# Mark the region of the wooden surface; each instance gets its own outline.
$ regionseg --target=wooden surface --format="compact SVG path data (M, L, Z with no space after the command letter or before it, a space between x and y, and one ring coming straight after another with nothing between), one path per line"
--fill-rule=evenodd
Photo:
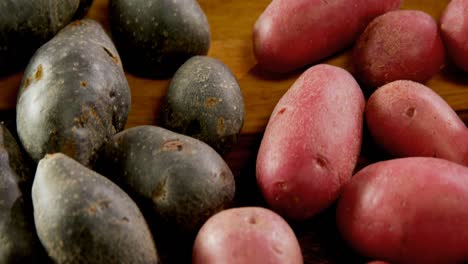
M254 169L256 154L262 134L272 110L279 99L297 78L304 69L285 75L269 74L260 70L256 65L252 50L251 37L253 24L270 1L266 0L198 0L207 16L211 27L212 39L209 55L219 59L229 66L239 81L245 101L246 111L246 118L240 142L233 152L225 157L237 177L239 186L237 197L238 205L249 205L262 203L255 184L255 173ZM293 225L301 242L306 263L351 263L364 261L348 249L340 239L334 227L333 208L323 214L307 222ZM168 86L169 80L152 80L140 78L127 74L132 94L132 106L127 127L148 124L155 124L160 101ZM468 112L468 75L447 67L426 84L438 93L464 118ZM21 73L0 79L0 110L10 110L15 108L17 90L21 79ZM437 20L449 0L404 0L403 9L417 9L431 13ZM107 0L95 0L88 16L101 22L108 31L107 17ZM328 63L349 69L349 52L345 51L322 62ZM362 164L379 159L370 141L365 139L363 150Z

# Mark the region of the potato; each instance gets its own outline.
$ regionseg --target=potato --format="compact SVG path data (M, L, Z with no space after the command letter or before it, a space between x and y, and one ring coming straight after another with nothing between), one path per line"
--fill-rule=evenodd
M78 161L87 166L93 163L97 151L105 141L124 128L130 106L130 90L121 65L119 57L112 42L98 23L92 20L81 20L73 23L66 27L55 37L39 49L31 60L25 72L20 89L17 105L17 128L20 139L24 147L31 157L36 161L40 160L47 153L63 152Z
M273 0L255 23L253 37L254 52L259 65L263 68L275 72L288 72L309 64L314 63L339 51L351 44L374 17L399 7L402 0L384 0L380 1L370 0L355 0L351 2L347 0L324 1L320 0Z
M444 11L440 20L440 27L443 40L447 50L448 54L455 64L464 71L468 72L468 0L452 0Z
M82 17L92 3L92 0L26 0L2 0L0 3L0 75L8 74L21 69L26 66L27 62L33 54L35 50L55 35L58 31L64 27L74 19Z
M358 172L344 189L337 208L337 225L344 238L359 252L363 255L395 263L459 263L468 260L468 210L466 206L468 199L468 168L446 160L426 157L412 157L380 162L369 166Z
M280 100L273 111L265 131L258 154L256 168L257 181L265 199L274 210L289 218L300 220L311 217L333 203L338 196L342 187L350 178L357 161L361 148L364 104L364 97L358 84L348 72L338 67L327 65L317 65L304 72Z
M193 251L193 258L192 263L197 264L207 264L228 263L232 264L257 263L281 264L285 263L292 264L303 262L300 246L296 237L293 231L287 223L281 217L270 210L258 207L245 207L226 210L219 213L210 218L203 226L199 232L195 241Z
M141 76L155 78L170 78L174 73L186 60L195 55L206 55L210 45L210 28L206 16L196 0L180 0L176 1L170 0L110 0L110 24L114 40L123 60L124 68L133 73Z
M374 141L380 145L388 152L396 157L419 156L438 157L468 166L468 134L465 124L448 104L438 95L429 88L421 84L410 81L395 81L379 88L371 96L368 101L365 112L366 122Z
M195 56L190 59L178 69L171 82L161 111L161 126L173 131L194 137L206 143L222 154L227 153L237 141L238 136L243 125L245 113L242 94L238 83L235 77L228 67L220 61L204 56Z
M29 194L30 183L33 175L28 163L25 161L15 140L7 129L2 125L0 125L0 243L0 263L40 263L40 259L36 259L41 251L39 240L35 234L30 197Z
M158 263L158 257L151 234L145 221L137 206L127 194L106 178L92 171L65 155L60 153L47 156L39 162L32 189L35 223L39 237L50 257L57 263Z
M366 86L370 88L375 88L390 82L397 80L411 80L424 83L440 70L444 63L445 57L445 52L441 37L438 30L438 25L431 16L421 11L411 10L399 10L390 12L376 18L370 23L357 41L353 50L353 62L355 71L358 79Z
M117 134L105 145L97 165L97 170L117 183L137 200L141 200L151 205L153 214L171 223L176 223L179 228L187 233L196 233L205 221L212 215L223 209L231 203L234 196L235 186L233 175L229 168L219 155L211 148L201 141L154 126L141 126L131 128Z

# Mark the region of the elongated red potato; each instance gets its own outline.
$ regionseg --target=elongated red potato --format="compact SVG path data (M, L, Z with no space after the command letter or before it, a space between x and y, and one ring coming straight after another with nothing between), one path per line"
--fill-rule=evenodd
M314 63L343 49L352 43L359 35L373 18L399 7L403 0L335 0L331 1L317 0L273 0L256 22L253 35L254 51L258 62L261 67L270 71L279 72L288 72L303 66Z
M360 151L362 136L362 129L364 105L364 97L358 84L348 72L338 67L323 64L312 67L300 76L299 78L280 100L273 111L265 131L258 154L256 168L257 180L264 197L270 206L285 217L299 220L309 218L330 205L338 197L341 187L350 179Z
M457 66L466 72L468 72L468 0L452 0L448 5L440 20L440 26L444 43L448 53Z
M293 231L284 219L275 213L267 209L258 207L245 207L225 210L211 217L203 226L200 230L195 241L193 251L193 264L216 264L221 263L238 264L257 263L280 264L302 264L303 262L300 245Z
M387 261L391 263L416 263L420 264L443 263L461 263L468 260L468 181L468 168L452 162L441 159L424 157L411 157L375 163L358 172L344 189L339 201L337 209L337 225L343 237L362 255Z
M429 14L416 10L396 10L380 16L374 19L367 27L356 43L353 52L353 62L357 78L364 84L370 88L374 89L387 83L398 80L411 80L424 83L428 80L442 68L445 60L445 52L442 40L439 32L437 23Z
M464 123L449 105L437 94L429 88L421 84L410 81L395 81L379 88L372 94L367 103L365 116L368 128L374 140L388 152L396 157L421 156L438 157L456 162L461 164L468 165L468 132Z

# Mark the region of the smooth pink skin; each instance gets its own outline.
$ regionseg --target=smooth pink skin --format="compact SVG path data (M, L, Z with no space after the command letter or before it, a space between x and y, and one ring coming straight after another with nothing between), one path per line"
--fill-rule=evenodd
M374 140L388 152L397 157L422 156L442 158L468 166L468 132L464 123L449 105L437 94L429 88L421 84L410 81L396 81L383 86L375 91L368 100L365 113L367 125Z
M314 63L343 49L352 43L364 29L367 24L375 17L388 11L398 8L402 0L335 0L331 1L317 0L273 0L259 18L254 26L253 39L254 52L259 65L263 68L275 72L288 72L306 65Z
M271 208L285 217L297 220L301 220L309 218L331 205L336 200L342 186L350 179L360 151L362 136L364 97L359 86L352 76L345 70L334 66L322 64L312 67L300 76L299 78L280 100L273 111L265 131L257 157L256 171L257 181L265 199Z
M385 260L394 263L459 263L468 259L468 168L452 162L436 158L420 157L412 157L385 161L373 164L358 172L344 189L339 201L337 209L337 225L343 237L361 254L373 258Z
M436 21L429 15L421 11L411 10L398 10L389 12L374 19L367 27L356 43L353 52L353 62L356 73L361 82L367 86L374 88L396 80L411 80L423 83L427 81L440 70L444 63L445 59L445 52L443 44Z
M468 0L452 0L444 11L440 20L440 26L442 33L442 35L448 54L458 67L460 67L463 71L468 72Z
M246 207L226 210L219 213L210 218L204 225L199 232L195 241L193 251L193 264L216 264L220 263L239 264L253 264L257 263L280 264L302 264L303 260L299 243L293 231L284 219L275 213L267 209L258 207Z

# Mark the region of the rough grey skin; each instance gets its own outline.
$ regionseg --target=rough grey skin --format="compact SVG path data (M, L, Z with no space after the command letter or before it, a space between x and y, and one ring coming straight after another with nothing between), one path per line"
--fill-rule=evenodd
M27 62L37 48L53 37L58 31L64 27L74 19L83 17L93 1L91 0L2 0L0 3L0 75L4 75L18 70L25 66Z
M206 55L210 45L210 29L206 16L196 0L110 0L110 22L113 38L122 57L125 69L137 75L153 78L164 78L171 77L178 67L191 57L195 55Z
M154 126L141 126L128 129L116 135L105 146L98 162L100 171L118 184L137 200L143 200L149 203L157 217L176 224L181 229L189 233L196 233L203 223L212 215L230 205L234 197L235 185L232 173L222 158L211 148L201 141Z
M41 248L38 239L35 234L33 218L28 189L32 177L30 168L24 159L22 158L20 150L15 140L6 128L0 124L0 263L8 264L11 263L37 263L41 262L37 258Z
M100 25L92 20L82 20L73 22L65 28L55 37L39 49L31 60L25 72L20 89L17 105L17 130L21 141L25 149L34 160L38 161L48 153L62 152L87 166L93 163L97 151L105 141L124 128L130 107L130 90L122 68L119 56L113 44Z
M206 56L195 56L190 59L179 68L171 82L163 104L160 116L160 125L170 130L194 137L207 143L220 153L225 154L234 146L243 125L245 113L243 97L238 82L228 67L220 61Z
M158 257L151 234L145 221L137 206L126 193L106 178L88 169L72 159L59 153L47 156L39 162L32 189L34 212L34 218L38 235L49 255L56 263L158 263Z

